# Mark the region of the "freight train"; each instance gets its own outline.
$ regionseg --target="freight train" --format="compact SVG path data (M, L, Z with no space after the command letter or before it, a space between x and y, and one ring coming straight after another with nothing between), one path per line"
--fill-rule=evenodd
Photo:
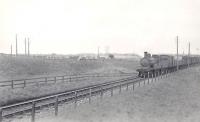
M140 77L155 77L156 75L165 74L165 73L177 70L177 66L178 64L178 68L181 69L188 67L189 65L193 65L199 63L200 61L200 57L196 55L192 55L188 56L184 55L177 56L179 57L172 55L151 55L150 53L146 52L144 52L144 56L140 61L140 65L141 65L139 69L137 69L138 75Z

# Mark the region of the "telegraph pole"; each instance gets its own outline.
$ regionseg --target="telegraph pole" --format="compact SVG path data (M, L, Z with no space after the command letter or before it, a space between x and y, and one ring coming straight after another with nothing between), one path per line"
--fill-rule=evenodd
M25 56L27 54L26 47L26 37L25 40Z
M16 56L18 55L18 51L17 38L17 33L16 35Z
M28 40L28 57L30 54L30 46L29 37Z
M98 54L97 58L99 59L99 46L98 49Z
M189 41L188 50L188 68L190 64L190 43Z
M12 55L12 43L11 46L10 50L11 48L11 57Z
M178 59L179 57L178 54L179 56L178 51L178 35L177 37L177 70L179 70L179 64Z

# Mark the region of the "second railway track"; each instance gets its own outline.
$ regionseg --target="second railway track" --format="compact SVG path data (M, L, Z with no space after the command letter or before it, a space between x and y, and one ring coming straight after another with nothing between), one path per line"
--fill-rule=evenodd
M139 81L143 79L141 78L133 76L131 77L125 78L117 80L104 83L100 84L87 86L74 89L63 92L50 95L35 99L10 105L7 105L0 108L0 122L3 122L3 120L9 118L13 116L19 115L23 115L25 113L30 113L31 115L31 122L35 122L35 115L36 111L38 111L42 109L50 106L54 106L55 111L55 115L59 114L58 113L58 105L63 103L74 102L76 107L77 100L78 101L81 99L88 98L90 103L91 101L91 97L96 95L100 95L102 97L105 92L110 90L111 91L111 95L113 95L113 89L119 87L120 91L122 86L132 84L134 88L134 84Z

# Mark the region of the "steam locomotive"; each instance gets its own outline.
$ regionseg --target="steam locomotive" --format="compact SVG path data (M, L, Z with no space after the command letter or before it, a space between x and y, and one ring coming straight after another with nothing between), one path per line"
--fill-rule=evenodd
M172 55L151 55L150 53L146 52L144 52L144 56L140 61L140 65L141 65L139 69L137 69L138 75L140 77L155 77L155 75L161 74L165 74L167 72L171 72L176 70L178 64L178 68L181 69L188 67L189 65L193 65L199 63L200 61L200 57L198 56L190 55L192 56L185 56L187 55L181 56L177 56L179 57Z

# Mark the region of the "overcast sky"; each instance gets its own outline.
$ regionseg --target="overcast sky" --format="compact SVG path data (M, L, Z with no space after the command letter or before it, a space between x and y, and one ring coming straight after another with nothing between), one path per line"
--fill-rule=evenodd
M188 40L191 42L192 53L200 53L197 49L200 48L200 0L0 0L0 52L6 53L10 53L10 45L13 44L13 49L15 53L15 35L18 34L18 41L19 53L24 53L24 41L25 37L29 37L31 42L31 53L38 53L42 54L49 53L59 53L63 54L78 53L97 53L97 47L100 46L100 52L104 53L109 46L109 52L128 53L134 53L143 54L144 51L149 51L153 53L175 53L176 49L176 36L179 35L180 39L180 51L182 54L184 50L187 53Z

